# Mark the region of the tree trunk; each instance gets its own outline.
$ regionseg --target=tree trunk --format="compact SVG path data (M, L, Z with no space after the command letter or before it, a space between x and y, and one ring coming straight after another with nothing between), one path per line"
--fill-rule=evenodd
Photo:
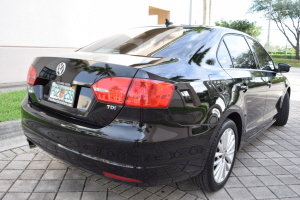
M295 59L300 60L299 55L299 44L300 36L299 38L300 35L298 31L297 36L296 46L295 53L296 51L296 55Z

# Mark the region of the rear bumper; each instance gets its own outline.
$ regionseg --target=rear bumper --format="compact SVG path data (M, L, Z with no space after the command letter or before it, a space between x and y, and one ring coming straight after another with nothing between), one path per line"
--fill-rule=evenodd
M76 166L86 169L97 174L101 175L105 172L124 177L140 180L143 183L138 183L124 182L132 185L145 187L171 183L189 178L198 174L203 170L211 136L210 132L197 136L189 136L189 127L170 127L163 125L145 123L142 127L133 122L118 120L105 128L93 129L80 126L54 118L39 110L33 109L26 99L22 103L22 126L25 134L28 140L53 155Z

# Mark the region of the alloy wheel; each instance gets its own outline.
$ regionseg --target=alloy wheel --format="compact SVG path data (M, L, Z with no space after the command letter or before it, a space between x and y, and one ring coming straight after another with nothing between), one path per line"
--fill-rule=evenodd
M216 183L220 183L225 180L232 166L234 158L235 152L235 135L233 129L229 128L227 128L223 133L218 143L215 155L213 170L214 176Z

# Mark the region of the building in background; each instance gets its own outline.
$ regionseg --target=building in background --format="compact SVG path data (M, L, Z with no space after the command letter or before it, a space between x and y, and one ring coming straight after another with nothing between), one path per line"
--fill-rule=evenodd
M211 19L212 13L212 0L135 0L113 0L109 1L99 0L87 0L83 1L77 0L67 0L53 1L47 0L43 1L37 0L2 0L0 3L0 46L53 47L81 47L94 41L108 34L124 29L134 27L163 24L165 23L165 18L169 18L174 24L191 24L208 25L212 23Z

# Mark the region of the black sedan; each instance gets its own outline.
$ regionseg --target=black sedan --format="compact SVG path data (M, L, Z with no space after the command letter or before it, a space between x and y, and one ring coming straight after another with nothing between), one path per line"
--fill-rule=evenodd
M273 124L281 126L287 123L289 112L289 98L291 94L290 84L282 72L289 72L290 66L282 63L276 66L264 48L253 38L239 31L219 27L187 26L171 26L169 27L148 27L138 28L100 40L73 53L59 56L40 57L35 59L27 74L28 94L22 103L22 126L30 146L38 146L47 152L69 163L109 178L136 186L146 187L169 183L191 178L195 184L207 190L214 191L220 189L228 179L233 167L237 151Z

